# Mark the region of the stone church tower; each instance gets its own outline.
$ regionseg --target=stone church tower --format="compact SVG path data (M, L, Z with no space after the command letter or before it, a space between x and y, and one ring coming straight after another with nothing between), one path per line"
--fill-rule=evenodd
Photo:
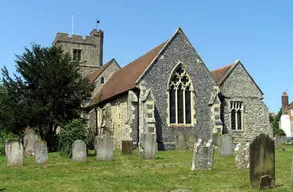
M91 31L90 36L86 36L84 39L82 36L73 34L70 38L67 33L57 33L56 37L52 44L58 46L62 46L63 50L70 53L73 59L79 61L80 65L80 71L83 77L86 77L93 72L99 68L103 65L103 44L104 32L101 30L97 30L95 29Z

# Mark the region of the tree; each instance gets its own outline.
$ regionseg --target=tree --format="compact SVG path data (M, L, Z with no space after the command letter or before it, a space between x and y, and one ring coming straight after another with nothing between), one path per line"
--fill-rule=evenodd
M273 135L275 135L286 136L285 132L279 127L279 123L282 115L282 110L281 108L276 116L272 116L271 113L269 117L271 125L273 129Z
M54 46L49 48L43 48L36 44L32 44L32 49L25 48L25 52L21 55L17 55L16 66L17 76L15 73L13 78L11 78L6 67L2 68L3 82L3 87L6 94L5 107L10 109L11 114L7 117L10 123L7 126L12 132L17 133L22 132L24 127L29 126L38 128L42 139L48 140L50 136L55 135L56 127L60 125L80 116L82 102L89 99L94 86L86 79L81 77L79 70L79 63L72 61L69 53L63 53L62 48Z

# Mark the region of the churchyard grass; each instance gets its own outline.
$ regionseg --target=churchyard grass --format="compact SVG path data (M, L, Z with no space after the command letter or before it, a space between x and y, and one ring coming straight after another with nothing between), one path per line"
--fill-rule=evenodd
M183 189L192 191L225 192L250 191L249 176L249 169L239 170L235 167L235 156L229 157L219 157L217 150L215 153L213 170L209 171L191 171L192 152L182 150L178 151L163 151L156 154L157 158L152 160L142 160L138 158L138 152L135 150L133 155L123 155L118 151L114 151L114 161L100 162L96 161L94 155L89 156L87 162L83 163L73 162L70 158L62 157L57 153L50 153L48 166L37 165L33 157L24 157L24 166L20 167L7 167L7 162L4 156L0 156L0 191L9 191L13 192L20 191L26 192L59 191L64 192L68 191L72 192L83 191L169 191L179 189ZM280 146L276 151L276 183L278 187L270 191L274 191L289 192L293 191L293 185L291 185L291 167L293 150L293 146L285 146L286 151L282 151Z

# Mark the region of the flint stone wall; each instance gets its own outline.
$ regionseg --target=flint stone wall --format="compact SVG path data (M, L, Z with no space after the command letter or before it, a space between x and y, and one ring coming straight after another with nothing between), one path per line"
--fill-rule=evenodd
M157 136L157 141L159 150L167 150L176 149L176 137L177 133L182 132L187 134L192 133L196 133L197 137L203 139L203 141L208 141L212 136L212 128L215 124L211 118L211 107L208 103L212 93L213 87L217 85L209 71L184 34L180 30L174 37L169 44L158 58L147 71L139 82L139 87L143 86L147 89L152 89L156 102L155 109L155 113ZM194 124L190 126L169 125L168 110L168 86L169 78L174 69L180 62L188 72L194 88L194 93L193 98L194 102L193 109L195 114L192 118Z
M224 132L232 134L234 144L235 143L241 143L252 142L255 137L262 133L268 134L273 137L272 133L272 129L269 122L269 114L267 106L263 103L263 95L249 76L244 68L241 64L237 64L237 65L233 71L229 76L223 83L221 87L221 93L223 94L224 98L222 105L224 113L223 115L224 125ZM243 130L239 131L235 131L231 130L231 125L230 102L233 101L242 101L244 108Z

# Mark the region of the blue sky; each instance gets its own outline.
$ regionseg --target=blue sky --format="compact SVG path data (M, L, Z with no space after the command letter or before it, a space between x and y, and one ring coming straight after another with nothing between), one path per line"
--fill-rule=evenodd
M293 102L293 77L292 73L293 37L293 0L276 1L252 0L239 1L231 0L220 1L216 0L200 0L180 1L170 0L160 1L152 0L142 1L136 0L114 1L108 0L100 1L94 0L90 1L32 0L23 1L9 0L0 0L0 24L1 28L0 43L0 68L6 65L10 72L15 72L15 54L21 54L24 50L24 46L29 47L32 42L45 46L50 46L57 32L64 32L71 33L71 19L74 14L74 33L86 36L95 26L96 17L101 21L99 27L105 32L104 47L104 63L114 57L122 67L164 41L171 37L177 28L181 27L209 69L212 70L234 62L236 59L240 59L246 68L264 92L265 101L271 112L277 112L281 105L281 95L286 89Z

